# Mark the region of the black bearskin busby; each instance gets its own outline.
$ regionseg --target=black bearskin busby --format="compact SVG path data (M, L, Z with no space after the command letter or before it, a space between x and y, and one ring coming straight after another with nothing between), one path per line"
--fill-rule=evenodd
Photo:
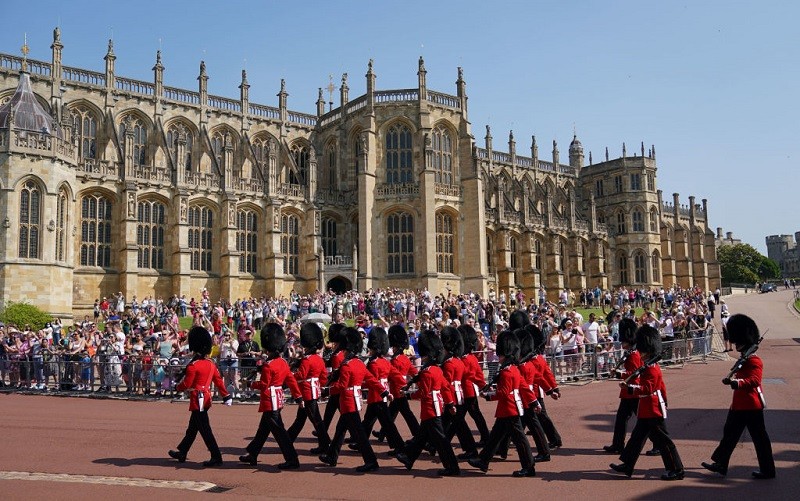
M328 338L329 342L338 344L340 349L344 349L345 342L344 329L347 327L343 324L339 323L334 323L329 326L328 333Z
M344 336L344 349L354 355L359 355L363 348L363 340L360 332L355 327L346 327L342 333Z
M636 337L637 325L635 321L629 318L623 318L619 324L619 340L632 346L636 345Z
M508 327L511 332L524 327L530 323L530 319L528 315L525 311L521 310L515 310L510 314L509 319L509 325Z
M368 336L367 344L367 348L374 351L374 355L380 357L387 354L389 349L389 339L385 330L381 327L373 327Z
M642 353L646 353L654 356L662 353L662 344L660 335L657 329L648 325L642 325L636 332L635 338L637 349Z
M402 325L398 324L394 324L389 328L388 333L389 345L394 348L400 348L400 350L406 350L409 346L409 339L408 335Z
M209 355L212 347L212 341L210 333L204 328L200 326L195 326L189 331L188 336L189 349L193 352L199 355Z
M470 325L465 324L459 326L458 329L461 334L464 347L464 352L467 354L471 353L477 349L477 345L478 339L476 330Z
M515 335L510 330L505 330L498 335L496 343L496 355L505 357L509 361L513 363L518 362L520 349L519 341Z
M547 342L547 338L540 328L532 324L526 327L526 328L533 340L535 353L539 354L543 353Z
M534 339L531 331L529 329L533 326L529 324L523 328L517 329L513 332L519 343L519 360L520 362L529 358L535 353L535 348Z
M726 325L730 342L738 346L748 347L758 342L760 335L759 330L754 320L748 316L743 314L735 314L730 317Z
M267 323L262 329L260 334L261 346L264 351L272 353L278 352L282 352L287 342L285 333L282 327L276 323Z
M430 361L435 364L439 364L442 363L444 356L444 349L441 340L434 330L428 330L421 333L418 339L417 346L419 352L422 357L429 357Z
M441 334L441 338L443 346L451 356L458 357L462 356L464 351L464 346L462 337L458 330L453 327L447 326L442 329Z
M305 349L317 350L321 349L323 345L323 334L321 329L318 324L312 322L308 322L303 324L300 331L300 343Z

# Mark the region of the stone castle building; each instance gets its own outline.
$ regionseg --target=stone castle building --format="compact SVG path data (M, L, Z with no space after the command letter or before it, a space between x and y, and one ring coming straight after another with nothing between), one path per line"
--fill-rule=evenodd
M630 155L623 146L622 157L586 164L582 144L574 137L564 164L555 140L549 158L541 158L535 136L526 157L518 148L512 132L501 149L497 149L488 125L482 146L476 142L468 115L467 85L459 67L454 95L429 89L421 57L415 88L378 91L372 60L366 69L366 94L350 99L347 74L342 77L339 106L327 111L321 88L314 115L289 110L287 88L281 80L276 107L250 103L248 78L243 70L238 100L208 94L206 65L201 61L196 91L165 86L160 51L156 57L151 83L116 76L113 44L109 42L103 73L63 65L60 31L54 30L50 63L0 53L0 301L26 300L65 317L88 311L96 298L122 291L126 298L152 294L166 298L176 293L195 298L205 286L213 297L236 298L328 289L388 287L478 292L522 289L531 298L542 285L553 300L561 288L670 285L718 287L720 276L706 202L681 205L678 193L665 201L657 187L655 147Z
M777 262L780 268L782 278L796 278L800 276L800 231L793 235L772 235L766 237L767 253L769 258Z

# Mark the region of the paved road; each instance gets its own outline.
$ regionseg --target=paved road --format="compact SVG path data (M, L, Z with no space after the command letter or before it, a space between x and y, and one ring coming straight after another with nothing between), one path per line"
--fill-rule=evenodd
M375 447L383 468L375 475L357 475L352 469L362 461L352 451L343 452L338 469L322 467L308 451L313 445L307 428L297 442L302 468L295 472L281 472L272 466L282 460L273 441L269 441L256 468L234 463L255 430L259 419L254 406L213 407L210 417L227 462L223 469L204 470L197 464L208 456L199 437L185 465L164 457L181 437L188 417L185 404L80 399L0 394L0 417L4 420L0 472L30 472L110 477L107 484L83 484L53 481L56 476L31 476L40 480L20 480L20 474L0 475L0 491L4 499L75 499L124 497L160 499L170 497L267 497L277 499L435 499L457 499L469 496L477 501L535 496L585 500L606 499L790 499L800 491L800 387L797 366L800 360L799 319L786 309L791 292L728 298L732 311L752 314L769 334L760 352L766 363L764 390L769 407L766 417L779 475L775 480L759 482L748 478L756 463L755 452L747 434L734 453L728 478L722 479L701 469L700 462L708 459L719 439L730 399L730 390L719 382L733 363L729 358L664 369L670 404L668 425L688 471L685 481L668 483L657 480L663 469L660 458L641 457L633 479L622 479L607 468L616 458L599 450L610 441L618 390L615 383L606 381L564 387L562 400L547 405L563 436L565 446L537 468L538 478L514 479L509 474L518 467L513 449L508 461L494 463L486 476L463 464L463 478L436 479L431 472L441 465L424 455L411 473L386 456L386 445ZM230 490L217 494L151 487L175 480L209 482ZM295 406L284 409L284 421L294 418ZM489 421L495 405L481 402ZM162 481L138 487L137 478Z

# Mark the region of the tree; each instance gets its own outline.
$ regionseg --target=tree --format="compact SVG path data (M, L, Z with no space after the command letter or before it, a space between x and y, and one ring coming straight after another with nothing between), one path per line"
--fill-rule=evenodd
M21 329L26 325L30 325L33 330L39 330L43 328L47 322L51 321L52 317L44 311L33 305L21 302L11 302L10 300L0 314L0 321L9 324L13 324Z
M753 283L760 280L780 277L780 270L777 263L758 252L755 248L748 244L737 244L728 246L721 246L717 251L717 257L721 268L722 280L723 284L740 283Z

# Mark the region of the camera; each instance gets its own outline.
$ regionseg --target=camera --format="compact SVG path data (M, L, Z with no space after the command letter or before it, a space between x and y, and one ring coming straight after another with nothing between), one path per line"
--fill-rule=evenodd
M572 334L577 334L578 332L577 328L573 328L571 331Z

